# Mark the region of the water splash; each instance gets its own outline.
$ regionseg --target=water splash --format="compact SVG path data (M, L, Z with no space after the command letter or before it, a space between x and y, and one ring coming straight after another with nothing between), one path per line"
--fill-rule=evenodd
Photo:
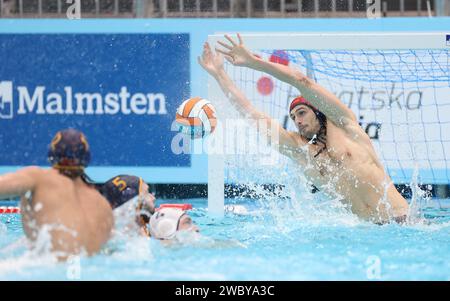
M32 272L31 270L48 269L49 266L54 266L57 262L54 256L49 254L36 257L35 253L28 251L20 256L16 257L10 257L0 260L0 279L9 280L9 276L14 273L20 277L20 276L28 274Z
M201 244L181 244L176 247L165 247L159 241L137 236L131 237L124 233L115 235L108 249L96 256L81 259L82 276L83 280L217 280L241 280L256 279L260 280L339 279L364 279L366 273L361 273L368 255L379 255L383 263L382 279L448 279L448 237L450 221L444 224L400 226L396 224L379 226L359 221L337 202L327 201L319 195L307 196L300 187L296 192L284 190L286 194L294 197L277 199L286 208L290 208L297 214L286 214L286 219L279 221L286 225L292 223L290 232L280 233L270 217L272 213L261 209L255 200L241 200L240 204L246 207L248 215L227 214L221 222L208 220L207 209L203 208L205 200L192 200L195 209L189 213L207 237ZM19 256L0 256L0 280L51 279L67 280L67 264L56 263L51 257L25 251ZM222 233L243 243L246 247L232 246L215 241L209 245L205 242L216 240ZM427 269L417 265L418 254L426 254L420 261L427 264Z
M64 258L70 255L64 252L52 252L52 240L51 231L55 230L66 231L70 234L74 235L74 231L60 225L47 224L40 227L35 241L33 242L28 241L25 237L22 237L2 250L2 253L7 254L6 260L0 260L0 278L7 277L7 275L13 271L19 275L25 275L35 271L57 265L58 261L58 258ZM80 252L83 254L86 252Z
M415 165L411 181L410 186L412 193L411 201L409 205L408 218L407 223L412 224L423 223L425 220L424 215L422 211L422 207L423 203L429 202L430 196L426 190L421 190L419 183L419 167L417 163Z

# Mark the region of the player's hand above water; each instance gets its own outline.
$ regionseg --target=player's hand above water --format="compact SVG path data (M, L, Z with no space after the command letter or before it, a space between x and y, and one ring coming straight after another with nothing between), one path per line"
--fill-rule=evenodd
M228 43L220 41L217 42L225 49L220 49L216 48L216 51L223 54L228 61L234 65L241 66L250 67L256 58L244 45L243 41L239 33L237 35L238 43L229 36L225 34L225 37L228 41Z
M205 42L202 55L201 57L198 57L198 61L201 66L210 74L213 76L217 76L220 72L224 70L223 67L223 57L221 54L213 53L209 44L209 43Z

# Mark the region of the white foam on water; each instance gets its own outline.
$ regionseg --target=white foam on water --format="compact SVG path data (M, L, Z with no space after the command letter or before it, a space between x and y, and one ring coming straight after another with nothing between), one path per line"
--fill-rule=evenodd
M430 197L426 191L420 189L419 182L419 167L416 163L410 185L412 192L412 197L409 205L408 220L408 224L413 224L422 223L424 220L422 209L429 201Z
M32 242L28 241L26 237L23 237L11 244L2 250L2 253L9 255L6 259L0 261L0 277L7 277L8 274L14 271L16 274L23 275L28 274L30 269L42 267L43 268L47 268L58 263L58 257L65 257L69 255L63 252L52 252L52 237L50 232L54 230L65 231L75 237L78 233L60 224L47 224L45 225L41 225L37 234L36 240ZM16 256L17 251L24 250L24 252ZM85 252L83 250L79 256L84 256Z
M138 260L153 260L155 257L152 250L150 242L150 238L142 236L134 235L130 236L127 234L118 236L117 233L112 241L108 243L108 247L116 250L112 252L111 257L116 260L127 262L132 258Z
M273 224L269 223L266 225L272 225L281 233L285 234L297 228L308 226L356 226L364 223L355 215L350 212L346 206L337 199L331 199L320 192L314 194L308 191L308 183L302 175L298 177L290 177L289 181L285 182L285 188L281 191L275 194L265 191L259 191L259 194L264 196L258 199L258 204L263 210L262 219L273 219Z
M271 219L275 228L281 233L287 233L293 229L303 226L344 226L353 227L370 223L359 218L344 204L340 200L345 198L337 197L333 199L321 192L313 194L309 192L310 183L295 164L286 162L280 167L286 170L277 174L271 167L265 168L254 168L252 159L247 162L228 161L229 168L234 171L244 164L253 167L245 170L244 177L251 179L257 178L282 185L283 189L277 192L265 190L261 185L250 181L244 184L252 192L250 198L256 199L262 210L260 217L264 219ZM413 193L407 221L408 225L422 225L426 226L430 223L424 220L423 207L430 203L431 197L427 191L420 189L418 177L420 173L416 165L410 185ZM382 204L386 209L391 220L392 216L390 212L391 205L387 198L387 192L391 182L386 178L384 185L384 196L379 202L377 209L380 210ZM334 184L333 179L328 184L331 192ZM311 161L308 168L313 168ZM249 212L245 215L254 214Z
M123 261L127 261L131 258L135 258L137 260L150 260L155 259L149 242L150 238L142 235L140 227L136 224L136 204L137 198L134 198L113 211L114 215L114 220L115 222L112 237L103 249L104 252L109 253L113 259Z
M21 248L25 248L25 252L17 256L12 256L0 261L0 277L4 277L7 279L8 274L13 272L19 275L24 275L30 270L28 269L52 266L57 263L57 258L55 254L50 252L51 246L51 237L49 231L54 227L50 226L43 226L38 234L35 242L31 244L27 241L25 237L22 238L10 245L4 251L11 254Z
M12 256L16 253L22 250L27 250L28 248L28 244L26 237L23 236L17 240L7 245L0 250L0 257L7 257Z
M36 255L35 252L28 251L23 254L17 257L10 257L0 260L0 279L8 280L8 276L13 273L17 276L23 275L24 276L30 272L30 269L36 269L43 268L45 269L56 264L57 260L54 255L50 254L42 255Z
M0 236L3 236L7 234L7 226L1 222L0 223Z
M224 212L227 213L231 213L237 215L248 215L249 213L246 207L239 205L229 204L231 205L225 205L224 208Z
M136 222L136 213L137 203L138 197L136 197L121 206L113 210L114 218L114 235L119 236L136 236L140 232L140 228Z

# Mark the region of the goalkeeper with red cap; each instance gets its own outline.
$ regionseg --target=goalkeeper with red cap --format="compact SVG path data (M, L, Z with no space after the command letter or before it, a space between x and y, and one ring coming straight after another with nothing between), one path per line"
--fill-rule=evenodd
M409 207L407 202L396 189L389 176L385 171L367 134L359 125L353 112L332 93L299 71L290 67L264 60L254 55L246 48L239 33L236 40L225 34L226 41L219 41L220 49L216 48L216 54L212 51L208 43L205 43L203 53L198 62L218 83L225 94L240 113L253 119L266 120L270 127L278 130L279 142L271 142L279 152L291 158L301 169L307 178L313 185L331 198L338 199L350 208L352 212L361 218L379 224L387 223L392 221L403 223L407 221ZM278 123L256 108L236 86L223 68L223 55L232 65L246 67L267 73L291 85L299 90L302 96L295 98L289 108L289 115L299 131L295 132L287 131Z

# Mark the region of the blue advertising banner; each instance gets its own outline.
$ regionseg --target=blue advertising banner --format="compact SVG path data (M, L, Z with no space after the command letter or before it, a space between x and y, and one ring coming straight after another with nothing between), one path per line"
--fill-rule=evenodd
M91 166L189 167L191 163L190 155L173 155L170 146L174 134L170 129L178 105L190 96L190 73L189 34L168 33L164 34L0 34L0 166L31 165L48 165L46 160L47 148L53 136L58 130L70 127L77 128L85 133L91 146L92 154Z

